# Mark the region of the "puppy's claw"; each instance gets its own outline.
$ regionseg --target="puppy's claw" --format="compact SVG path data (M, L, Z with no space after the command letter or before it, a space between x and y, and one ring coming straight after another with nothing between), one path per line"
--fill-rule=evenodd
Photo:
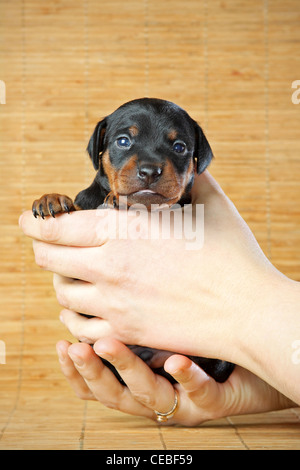
M64 202L64 207L65 213L66 211L69 215L70 213L70 209L66 202Z
M39 215L37 210L35 209L37 208L33 208L32 211L35 218L38 218Z
M39 212L43 220L45 217L43 210L43 207L41 203L39 206Z
M54 219L55 217L55 211L54 211L52 203L50 201L48 209L50 214Z

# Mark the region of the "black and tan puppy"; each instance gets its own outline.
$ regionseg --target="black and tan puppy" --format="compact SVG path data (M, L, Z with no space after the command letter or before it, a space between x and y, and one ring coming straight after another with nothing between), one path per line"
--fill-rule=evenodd
M200 126L181 108L170 102L158 99L143 98L128 102L98 123L89 142L87 150L97 173L91 185L77 195L74 202L67 196L56 194L48 194L35 201L32 208L35 217L55 216L55 214L77 210L95 209L102 205L118 208L120 198L126 198L128 207L139 202L150 209L151 204L166 204L170 206L176 203L182 205L190 203L190 192L193 184L195 171L200 174L207 168L213 156L210 146ZM221 360L195 357L189 356L218 382L224 382L232 372L234 365ZM159 351L134 345L131 349L150 365L155 355L159 355ZM160 367L156 371L170 380L175 381Z

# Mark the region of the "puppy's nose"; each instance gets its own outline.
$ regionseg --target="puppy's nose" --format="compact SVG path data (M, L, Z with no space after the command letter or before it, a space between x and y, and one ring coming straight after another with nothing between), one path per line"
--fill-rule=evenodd
M144 182L148 184L150 184L157 180L158 180L162 173L162 168L153 164L148 164L144 163L146 164L141 164L138 168L138 177Z

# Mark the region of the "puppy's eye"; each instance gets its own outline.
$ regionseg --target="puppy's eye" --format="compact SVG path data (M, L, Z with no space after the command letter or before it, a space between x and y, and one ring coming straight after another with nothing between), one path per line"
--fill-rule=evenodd
M184 154L185 153L187 148L185 143L180 141L175 141L173 145L173 149L176 153L180 154Z
M123 137L119 137L116 142L118 147L122 148L123 149L129 149L131 147L132 143L130 139L126 136L121 136Z

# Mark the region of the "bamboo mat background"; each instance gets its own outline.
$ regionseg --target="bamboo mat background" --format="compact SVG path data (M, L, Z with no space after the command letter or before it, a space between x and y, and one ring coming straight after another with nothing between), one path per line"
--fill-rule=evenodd
M292 82L300 78L300 0L191 0L184 2L177 0L118 0L0 0L0 79L6 83L6 104L0 104L0 111L1 291L0 340L6 344L6 364L0 364L0 449L300 449L300 409L243 417L234 417L209 423L197 428L161 428L155 423L109 410L94 402L85 403L76 398L61 375L55 351L55 342L69 336L58 320L59 309L52 287L52 275L39 270L34 263L31 244L20 232L17 222L22 211L31 207L32 200L46 192L61 192L74 196L92 180L94 170L85 153L86 143L97 121L124 102L142 96L159 97L173 101L185 108L204 128L217 157L210 170L236 205L254 232L263 249L274 265L291 278L300 281L300 106L292 103Z

